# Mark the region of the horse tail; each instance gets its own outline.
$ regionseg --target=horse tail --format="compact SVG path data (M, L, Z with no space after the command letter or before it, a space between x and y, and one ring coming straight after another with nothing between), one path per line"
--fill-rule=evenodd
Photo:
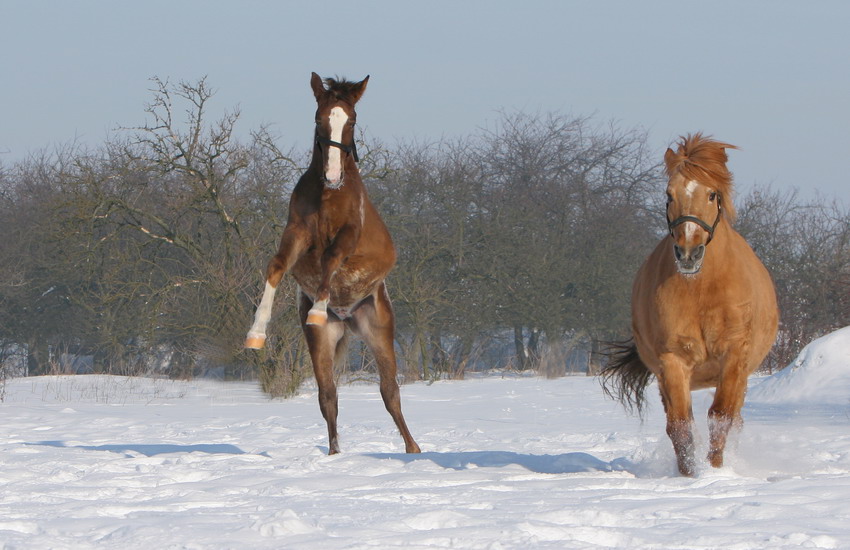
M620 402L630 412L636 412L642 418L645 404L645 390L653 375L640 358L634 341L630 339L623 342L608 342L604 354L608 359L607 365L602 369L601 376L603 391L610 397Z

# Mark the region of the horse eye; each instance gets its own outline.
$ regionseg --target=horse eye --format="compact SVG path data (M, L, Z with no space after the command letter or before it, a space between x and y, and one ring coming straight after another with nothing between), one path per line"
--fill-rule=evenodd
M672 195L668 193L666 196L666 200L667 204L668 204L672 203L673 199Z
M709 201L714 202L716 198L717 195L716 192L711 192L709 195Z

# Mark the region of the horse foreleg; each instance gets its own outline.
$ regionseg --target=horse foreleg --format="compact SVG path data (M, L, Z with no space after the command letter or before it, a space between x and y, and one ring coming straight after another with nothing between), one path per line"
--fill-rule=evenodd
M744 400L747 384L747 374L740 368L736 368L732 365L728 365L717 388L713 402L708 412L709 424L709 445L708 460L713 467L718 468L723 466L723 457L729 431L734 426L737 430L742 427L743 421L740 415Z
M364 301L353 311L353 317L349 322L353 330L363 339L375 358L380 378L380 391L386 409L394 421L404 441L406 453L420 453L420 448L412 436L407 426L401 409L399 384L396 379L397 366L393 343L394 339L394 315L385 284L383 282L371 297Z
M263 349L266 339L266 329L271 317L272 307L277 288L284 275L297 260L306 248L307 242L305 234L293 226L287 226L282 237L278 252L270 261L267 267L264 291L259 305L256 311L253 323L246 337L245 347L251 349Z
M249 349L261 349L265 346L266 336L266 329L271 316L273 302L276 291L276 287L271 284L267 279L261 301L255 313L254 321L247 335L244 346Z
M333 368L337 345L344 335L345 327L343 323L339 321L327 323L323 326L312 326L307 324L307 309L310 305L310 300L302 294L299 309L303 330L306 338L316 380L318 388L318 399L321 412L327 424L328 438L328 455L340 453L338 438L337 425L338 407L338 397L333 375Z
M306 323L309 325L324 326L328 320L327 309L330 298L330 286L332 278L343 262L355 249L359 232L355 226L349 225L343 227L337 234L332 244L325 249L321 259L321 277L314 302L307 316Z
M689 379L681 362L676 358L667 358L664 362L662 374L659 378L659 385L665 410L667 421L666 431L673 445L676 456L679 471L682 475L690 477L695 475L694 443L692 430L693 420Z

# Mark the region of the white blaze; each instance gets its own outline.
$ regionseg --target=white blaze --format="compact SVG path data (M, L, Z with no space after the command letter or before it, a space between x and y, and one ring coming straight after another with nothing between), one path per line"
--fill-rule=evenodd
M342 152L338 147L332 146L328 146L328 157L325 177L330 184L338 184L342 176L342 164L341 159ZM348 116L341 107L335 107L330 110L329 120L331 132L330 139L341 144L343 129L348 120Z
M686 183L685 188L687 203L684 207L685 212L690 211L693 201L694 193L700 184L696 180L691 180ZM699 227L699 225L694 222L689 221L684 223L684 231L685 237L687 240L691 240Z

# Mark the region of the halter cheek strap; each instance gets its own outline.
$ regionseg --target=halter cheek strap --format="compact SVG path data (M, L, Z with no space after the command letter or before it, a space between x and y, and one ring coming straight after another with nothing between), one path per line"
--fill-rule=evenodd
M316 134L316 143L319 144L336 147L345 152L352 155L355 161L359 163L359 159L356 148L356 143L353 141L351 145L346 145L332 140Z
M711 242L716 228L720 219L722 211L722 207L719 194L717 200L718 208L717 215L712 225L697 217L688 215L684 215L679 217L674 220L670 221L668 216L668 229L672 238L674 228L686 222L694 222L706 231L709 236L706 245Z

